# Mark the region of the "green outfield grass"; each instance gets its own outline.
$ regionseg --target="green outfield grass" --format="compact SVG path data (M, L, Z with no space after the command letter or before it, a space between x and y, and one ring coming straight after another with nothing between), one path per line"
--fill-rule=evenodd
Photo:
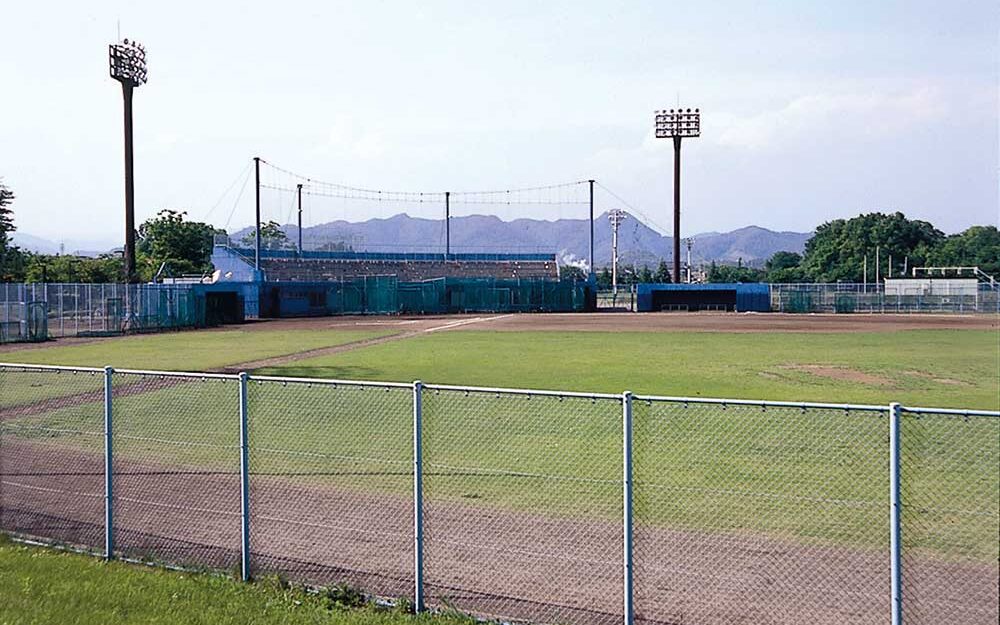
M470 620L427 615L411 616L400 611L378 610L370 606L349 609L357 600L348 593L310 594L267 580L249 585L216 575L189 574L121 563L106 563L91 557L13 544L0 537L0 622L8 625L94 623L109 625L203 624L208 625L459 625Z
M255 330L219 330L143 335L98 340L82 344L62 346L58 342L46 347L19 350L0 354L0 361L30 364L54 364L72 366L104 367L168 370L203 371L251 361L353 342L392 334L386 331L335 330Z
M420 379L426 382L604 392L632 392L684 396L883 404L894 400L911 405L1000 410L1000 356L996 332L939 329L875 333L681 333L507 332L461 331L429 335L335 355L298 361L260 372L278 375L404 381ZM840 367L841 379L819 374L808 368L812 365Z

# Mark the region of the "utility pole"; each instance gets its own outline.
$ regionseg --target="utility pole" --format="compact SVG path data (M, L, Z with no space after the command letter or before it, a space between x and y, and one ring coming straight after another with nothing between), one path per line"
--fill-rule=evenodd
M674 149L674 186L673 279L675 283L681 283L680 268L680 163L682 137L692 138L700 136L700 109L676 109L655 111L655 138L672 138Z
M445 260L448 260L450 256L450 191L445 191L445 216L446 238L446 247Z
M594 240L594 180L588 180L589 186L589 208L590 230L590 241L589 254L590 274L595 275Z
M301 259L303 250L302 245L303 236L302 233L302 218L303 214L302 207L302 192L303 184L297 184L298 219L297 229L298 235L298 255Z
M136 282L135 263L135 229L134 206L133 153L133 114L132 99L133 89L147 82L147 70L145 49L141 44L125 39L121 42L109 45L109 58L110 76L121 83L123 95L124 112L125 208L124 276L126 283Z
M627 213L620 209L614 209L609 212L608 217L612 227L612 291L613 299L617 294L617 275L618 253L618 232L621 222L626 219Z
M692 273L691 256L691 252L693 244L693 238L686 238L687 254L687 283L690 284L692 283Z

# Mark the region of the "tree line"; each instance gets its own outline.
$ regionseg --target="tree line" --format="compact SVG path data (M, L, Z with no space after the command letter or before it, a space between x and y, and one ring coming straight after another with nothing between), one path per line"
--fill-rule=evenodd
M1000 233L996 226L973 226L955 235L946 235L928 222L908 219L901 211L889 214L875 212L848 219L832 220L821 225L807 242L803 253L777 252L760 268L712 264L707 273L708 282L760 282L783 283L808 282L830 283L841 282L862 282L867 275L868 282L891 276L911 275L913 267L978 267L987 274L1000 278Z

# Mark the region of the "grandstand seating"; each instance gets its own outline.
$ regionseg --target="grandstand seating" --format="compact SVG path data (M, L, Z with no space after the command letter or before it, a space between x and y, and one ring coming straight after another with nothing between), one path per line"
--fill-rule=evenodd
M418 281L446 277L488 278L509 279L513 278L544 279L559 279L558 265L554 259L548 260L403 260L370 259L262 258L261 262L266 281L335 281L364 276L396 276L399 281Z

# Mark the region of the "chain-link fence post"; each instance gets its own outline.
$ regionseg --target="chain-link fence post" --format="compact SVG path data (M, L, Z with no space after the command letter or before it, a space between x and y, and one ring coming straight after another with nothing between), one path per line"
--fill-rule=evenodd
M889 405L889 466L890 474L889 478L890 486L890 563L891 585L891 625L902 625L901 578L901 536L900 461L900 427L901 405L894 402Z
M623 420L623 532L624 620L624 625L632 625L634 619L633 596L633 522L632 435L632 393L626 390L622 396Z
M248 581L251 575L250 554L249 477L248 450L248 376L247 372L240 372L239 377L239 410L240 432L239 440L240 448L240 480L241 502L241 577L242 581Z
M423 599L423 526L422 493L423 489L422 478L422 395L423 385L421 381L414 381L413 386L413 464L414 538L414 612L420 612L424 610Z
M104 512L105 520L105 560L113 560L114 548L114 534L113 505L114 500L113 483L113 449L112 445L113 419L113 412L112 405L113 401L112 384L114 369L108 365L104 369L104 450L105 508Z

